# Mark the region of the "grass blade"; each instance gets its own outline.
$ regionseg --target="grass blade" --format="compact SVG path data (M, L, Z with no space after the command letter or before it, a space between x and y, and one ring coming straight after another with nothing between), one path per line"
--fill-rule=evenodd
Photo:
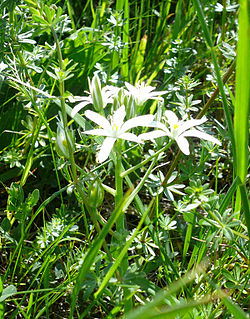
M235 107L234 128L236 148L236 173L240 178L242 183L244 184L247 173L248 159L248 124L250 104L250 80L249 76L250 70L250 62L249 58L250 52L250 39L249 30L250 26L249 15L249 1L245 0L240 1L239 26L239 37L237 51L236 80L236 92ZM241 207L240 191L238 190L236 197L235 210L239 212Z
M125 0L124 7L124 19L125 21L123 27L123 42L125 43L125 47L123 48L122 55L122 61L121 72L124 79L124 80L128 81L129 79L129 4L128 0Z
M3 319L4 317L4 301L0 302L0 319ZM1 277L0 278L0 293L2 296L3 288L3 283Z
M228 309L233 315L235 318L240 319L246 319L250 317L235 304L232 302L230 298L226 297L225 297L221 299L225 305Z
M207 25L205 21L205 18L203 10L199 0L193 0L193 3L196 9L198 15L199 21L201 25L206 42L208 49L210 50L216 76L222 99L223 107L226 121L232 145L232 151L233 157L235 160L236 156L234 132L231 115L228 105L223 83L220 73L220 68L215 54L214 47Z
M128 315L125 316L125 319L143 319L152 318L155 313L155 307L156 307L162 304L166 298L170 296L178 291L187 284L193 280L194 280L197 274L201 274L205 269L205 265L204 264L200 265L195 269L194 269L176 282L171 285L167 290L163 290L158 293L152 301L144 306L140 307L135 310L131 311Z
M153 202L151 202L151 203L140 220L140 221L135 231L128 241L126 241L126 243L119 255L116 259L114 263L109 270L101 284L98 290L95 294L95 298L98 298L103 290L106 286L116 270L118 268L127 252L134 239L138 233L145 220L146 217L151 209Z
M224 197L219 209L219 213L222 214L223 214L232 199L232 197L240 183L240 180L238 176L235 179L227 192L226 196Z
M107 223L106 223L101 232L91 247L87 254L83 264L79 271L79 274L74 287L72 295L71 305L70 318L73 318L73 315L78 295L82 286L82 283L88 272L105 239L106 236L122 212L123 209L130 191L125 194L125 195L121 203L113 212Z

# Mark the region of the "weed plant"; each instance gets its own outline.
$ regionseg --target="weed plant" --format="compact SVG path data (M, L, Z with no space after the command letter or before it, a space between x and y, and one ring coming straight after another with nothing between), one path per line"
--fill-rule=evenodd
M128 319L149 318L241 318L248 318L249 292L249 250L250 216L247 188L248 158L248 128L250 96L250 75L249 1L167 0L160 1L150 0L83 1L63 0L2 0L0 4L0 300L0 318L124 318Z

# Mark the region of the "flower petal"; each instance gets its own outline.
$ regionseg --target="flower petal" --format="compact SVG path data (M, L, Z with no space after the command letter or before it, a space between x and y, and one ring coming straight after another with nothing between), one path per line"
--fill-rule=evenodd
M70 103L73 103L85 101L91 101L91 97L87 96L75 96L69 95L67 98ZM86 93L88 93L87 91Z
M110 123L109 122L106 118L95 112L88 110L85 113L85 115L86 117L100 126L105 129L110 129L111 127Z
M114 124L119 128L121 127L124 121L125 116L126 116L125 106L123 104L121 107L114 112L112 119L112 124Z
M91 100L89 100L89 99L85 101L78 104L72 109L71 113L71 117L74 117L76 114L77 113L83 108L87 105L91 103L92 103Z
M123 134L119 135L119 138L126 140L131 141L138 143L142 143L142 141L139 137L132 133L121 133Z
M100 136L108 136L110 137L111 135L109 131L108 130L100 129L94 129L92 130L84 131L83 134L93 135Z
M177 138L175 139L180 149L185 155L189 155L190 153L189 148L189 144L187 140L184 136L177 136L179 137L175 137Z
M97 155L97 162L101 163L105 161L108 158L112 148L116 140L116 139L111 137L107 137L104 141L98 154Z
M204 132L198 131L200 130L192 129L194 130L189 130L183 133L182 136L188 137L187 136L200 138L201 139L207 140L211 142L216 144L221 145L221 142L219 140L212 136Z
M166 112L164 113L167 119L169 124L171 125L169 126L173 126L173 125L178 123L179 122L178 118L175 113L169 110L166 110L168 111L164 111Z
M163 95L167 93L169 91L156 91L152 92L149 94L151 99L155 99L160 98L159 95Z
M180 135L184 132L195 126L198 126L202 124L207 121L206 117L202 117L201 119L194 119L188 120L184 122L180 126L178 130L179 135Z
M121 129L123 133L124 132L125 132L132 128L140 126L150 126L150 124L151 122L153 126L153 122L154 116L152 115L144 115L136 117L130 119L123 124ZM153 127L155 127L154 125Z
M152 125L149 126L154 127L155 127L160 129L167 133L169 135L171 134L169 128L168 130L167 126L162 123L158 121L155 121L155 125L150 126Z
M129 92L129 93L133 94L133 95L137 93L137 88L130 84L131 83L125 82L125 86L126 86Z
M139 135L138 137L143 140L152 140L159 137L167 136L169 135L165 132L161 130L155 130L150 132L144 133Z

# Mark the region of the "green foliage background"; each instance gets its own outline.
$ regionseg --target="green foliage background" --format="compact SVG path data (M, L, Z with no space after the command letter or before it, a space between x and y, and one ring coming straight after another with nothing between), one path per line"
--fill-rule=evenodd
M3 0L0 5L0 255L0 318L48 318L54 316L66 318L200 318L247 318L247 306L249 302L249 241L250 215L246 184L248 171L248 129L250 85L249 74L249 1L168 0L158 1L153 0L81 1ZM169 152L160 155L156 166L128 208L126 202L150 165L146 160L151 146L158 152L165 141L158 139L154 146L149 143L137 148L130 146L122 159L124 172L133 166L139 167L124 178L126 194L121 205L114 208L114 168L112 161L96 167L94 153L100 140L87 137L81 132L90 125L81 114L71 119L72 98L86 95L89 90L88 78L92 79L97 73L103 85L123 87L125 81L133 84L143 81L160 91L165 89L164 102L148 101L136 111L140 115L151 113L160 116L167 109L199 119L205 114L209 118L208 132L212 127L222 142L222 147L214 147L207 142L190 142L191 156L182 156L174 143ZM62 99L68 114L69 128L73 129L76 143L74 156L76 165L78 184L73 180L72 165L55 150L58 114L62 111ZM86 194L96 178L100 178L105 191L104 200L97 211L97 216L102 215L105 222L98 217L99 232L90 216L87 203L81 199L81 193ZM124 234L115 233L113 226L121 214L126 206L126 239L122 246L118 244ZM121 281L116 273L121 269L125 259L129 268Z

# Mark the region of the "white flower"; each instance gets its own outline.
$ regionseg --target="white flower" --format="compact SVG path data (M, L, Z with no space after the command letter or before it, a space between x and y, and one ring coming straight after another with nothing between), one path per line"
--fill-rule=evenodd
M141 84L137 83L135 87L127 82L125 82L125 86L126 85L128 94L131 94L134 98L137 105L140 106L144 104L148 99L157 99L162 100L162 98L158 96L161 95L168 93L166 92L168 91L157 91L151 92L156 88L152 86L147 86L143 81Z
M123 105L118 109L116 110L111 118L110 123L106 118L95 112L88 110L85 112L85 116L97 124L102 128L100 129L95 129L83 132L84 134L88 134L102 136L106 137L97 156L97 162L103 163L108 157L115 142L118 138L135 142L142 143L142 141L139 137L132 133L128 133L127 131L134 127L143 126L154 126L153 115L145 115L136 117L124 122L125 114L126 116L125 106Z
M169 127L166 126L162 123L158 122L158 126L159 130L157 130L139 135L142 140L153 139L159 137L168 136L176 141L181 151L186 155L190 154L188 141L185 137L195 137L206 140L210 141L216 144L221 145L220 141L212 136L206 133L196 129L190 129L196 126L203 124L207 120L204 116L202 119L193 119L185 121L179 121L177 117L174 112L167 110L169 111L165 111L165 116L166 116Z
M92 83L88 77L88 79L90 92L86 92L90 94L89 95L89 96L84 97L77 96L73 98L69 97L69 102L74 102L81 101L81 103L77 104L73 109L70 116L74 117L76 113L77 113L88 104L93 104L96 110L99 111L106 107L107 103L112 103L113 101L114 96L116 96L119 90L119 88L112 86L108 86L108 85L101 88L101 83L99 78L98 75L95 75L92 80Z

